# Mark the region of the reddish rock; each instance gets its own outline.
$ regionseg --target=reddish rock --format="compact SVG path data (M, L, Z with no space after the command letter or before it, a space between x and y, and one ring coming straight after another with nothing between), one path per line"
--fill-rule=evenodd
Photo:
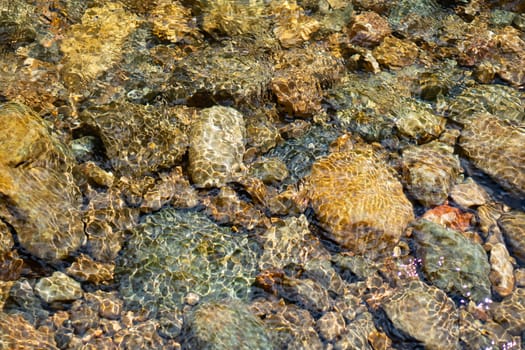
M361 46L369 48L376 46L388 35L392 32L389 24L386 19L374 12L363 12L355 17L349 29L349 36L352 43Z

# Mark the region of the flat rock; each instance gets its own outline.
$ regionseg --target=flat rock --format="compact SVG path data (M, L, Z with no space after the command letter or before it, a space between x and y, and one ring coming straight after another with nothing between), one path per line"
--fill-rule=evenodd
M443 204L447 198L450 191L462 170L458 157L453 154L454 148L438 141L434 141L420 146L411 146L403 150L403 174L409 193L422 204L427 207Z
M0 348L5 349L31 349L54 350L58 350L53 335L42 331L38 330L23 317L20 315L11 315L0 312Z
M81 198L80 192L73 179L72 172L74 159L68 148L51 133L50 126L26 106L15 103L8 103L0 106L0 122L4 130L0 135L0 194L3 199L0 203L0 217L14 229L22 246L34 256L47 260L58 260L64 258L79 248L85 238L80 214Z
M519 211L510 211L512 212L505 213L498 219L498 224L501 228L507 247L512 256L516 258L521 263L525 263L525 212Z
M467 124L463 130L459 142L460 146L464 151L466 155L474 164L478 168L489 175L503 187L515 195L518 196L525 194L525 148L521 146L525 143L525 132L521 126L500 119L492 115L486 114L479 114L472 122Z
M111 165L118 175L131 176L137 176L146 175L161 169L168 169L175 166L186 152L188 144L188 137L181 131L176 114L171 115L153 106L147 106L121 101L89 108L80 113L81 128L93 129L102 142Z
M50 303L57 301L72 301L81 298L83 293L80 283L76 281L62 272L57 271L51 276L40 279L35 286L35 291L45 302Z
M436 287L430 286L418 280L408 282L408 284L394 291L394 293L383 301L383 308L395 327L405 332L414 338L422 342L426 349L435 350L444 350L446 349L455 350L459 349L459 314L453 301L447 297L445 293Z
M120 284L120 291L128 307L133 310L144 308L154 314L160 310L170 310L183 306L185 296L191 292L210 299L228 296L244 299L249 295L250 287L255 280L256 254L247 238L239 234L232 234L229 229L219 226L202 213L175 210L171 208L166 208L156 213L145 217L142 223L131 230L129 240L117 259L115 274Z
M392 171L370 146L360 145L350 151L334 153L317 161L312 167L312 171L307 181L307 195L320 223L327 231L327 236L342 246L358 254L377 255L387 252L397 243L406 227L413 217L412 205L405 196L400 183Z
M525 312L525 288L517 288L511 295L505 298L499 303L495 303L491 308L491 312L495 321L499 323L503 327L512 335L520 335L525 329L525 319L523 316Z
M469 208L474 206L478 206L486 204L490 198L487 192L478 184L470 177L462 183L457 184L452 188L450 192L450 196L452 200L464 208Z

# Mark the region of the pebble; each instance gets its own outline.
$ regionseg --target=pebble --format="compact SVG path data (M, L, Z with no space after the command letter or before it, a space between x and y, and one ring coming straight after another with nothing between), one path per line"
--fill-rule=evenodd
M45 302L50 303L57 301L71 301L76 300L82 297L83 293L80 283L60 271L56 271L49 277L41 278L35 286L35 291Z

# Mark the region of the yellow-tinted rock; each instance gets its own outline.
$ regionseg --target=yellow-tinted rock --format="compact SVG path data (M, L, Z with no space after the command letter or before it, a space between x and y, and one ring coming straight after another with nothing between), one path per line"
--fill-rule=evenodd
M189 25L191 21L191 11L177 2L166 1L162 1L150 12L150 21L153 25L153 33L162 38L175 43L181 41L186 36L191 33L193 29Z
M66 146L50 133L49 127L43 120L27 107L16 103L8 103L0 107L0 123L3 129L0 135L0 195L3 199L0 203L0 217L14 228L21 245L33 255L46 260L62 259L77 249L81 244L84 238L83 226L79 216L81 201L80 193L72 178L73 157Z
M283 47L288 48L298 46L304 42L309 40L311 35L319 29L320 25L318 21L306 15L301 7L296 4L295 0L289 1L279 1L281 0L271 2L271 13L276 16L276 24L274 28L274 33Z
M391 69L398 69L413 64L418 55L418 49L417 45L409 41L405 41L392 36L388 36L383 41L373 52L374 56L380 64Z
M338 243L356 253L377 256L394 246L398 241L407 225L413 218L413 209L411 204L405 196L400 183L395 177L393 173L370 146L363 145L347 152L334 153L314 163L308 182L308 197L320 223L328 232L329 237Z
M58 349L52 334L37 330L21 315L11 315L0 312L0 349L32 349L53 350Z
M60 48L64 54L62 74L67 87L75 91L91 80L95 79L114 64L121 58L121 47L128 36L136 28L138 20L133 14L127 12L120 4L109 2L102 7L94 7L87 10L82 17L82 23L71 26L68 35L61 43Z

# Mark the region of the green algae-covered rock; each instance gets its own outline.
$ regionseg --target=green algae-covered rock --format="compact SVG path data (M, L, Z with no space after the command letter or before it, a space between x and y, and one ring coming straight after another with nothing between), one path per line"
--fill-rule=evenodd
M12 226L22 247L35 256L50 261L63 259L78 249L85 238L82 221L80 216L81 196L72 174L74 158L69 150L51 131L50 125L29 108L17 103L8 103L0 106L0 124L2 129L0 135L0 219Z
M249 292L250 286L254 280L257 261L256 254L246 237L231 234L228 229L219 227L202 213L182 211L167 208L145 218L142 224L131 230L129 240L117 260L116 275L120 283L120 290L129 307L133 309L143 308L154 311L158 309L172 309L182 305L184 296L190 292L212 299L227 296L246 298Z
M490 283L489 279L490 267L485 251L481 245L470 240L457 231L449 230L437 224L424 220L419 220L414 225L414 236L417 257L421 258L423 263L422 269L425 276L428 280L438 287L449 293L470 298L475 301L479 302L490 296Z
M190 312L185 321L183 329L182 340L182 349L197 349L220 350L240 349L249 350L266 349L271 350L272 346L261 321L254 315L242 301L235 299L222 300L202 303Z
M201 110L190 129L189 170L193 183L198 187L220 187L244 171L243 156L245 151L244 140L246 133L243 115L232 107L215 106Z

